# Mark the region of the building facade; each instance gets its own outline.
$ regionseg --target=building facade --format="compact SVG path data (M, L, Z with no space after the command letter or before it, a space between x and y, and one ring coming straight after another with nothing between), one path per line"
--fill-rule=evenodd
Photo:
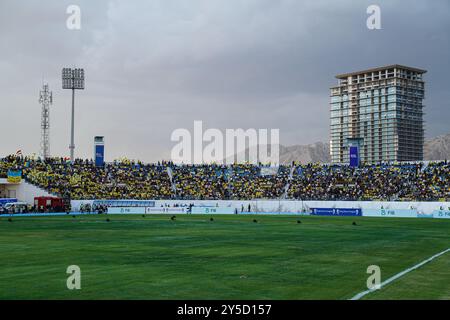
M345 74L337 75L338 85L331 88L331 122L330 153L332 163L350 163L350 157L349 148L356 145L358 149L360 162L371 163L394 161L423 161L424 128L423 119L424 82L422 77L426 70L397 65L391 65Z

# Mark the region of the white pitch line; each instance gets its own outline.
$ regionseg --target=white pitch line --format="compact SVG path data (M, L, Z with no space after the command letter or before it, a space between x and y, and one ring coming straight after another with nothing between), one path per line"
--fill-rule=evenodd
M417 264L412 267L405 270L397 274L382 282L378 287L379 288L370 289L359 293L349 300L358 300L370 293L376 291L380 289L384 286L392 282L406 274L421 267L422 266L428 263L442 255L448 252L450 252L450 248L449 248L437 254L436 254L429 258Z

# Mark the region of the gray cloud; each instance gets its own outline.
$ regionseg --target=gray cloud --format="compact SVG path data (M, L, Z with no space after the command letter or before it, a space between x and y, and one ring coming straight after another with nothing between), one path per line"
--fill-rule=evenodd
M43 76L53 89L55 100L51 113L52 126L51 131L52 153L56 155L68 155L70 92L61 89L60 72L63 66L79 65L86 69L87 78L86 91L77 92L76 135L77 155L91 158L93 135L106 135L108 160L123 156L155 161L168 156L171 148L170 133L180 127L191 129L195 120L203 120L206 127L229 128L279 128L282 144L299 144L328 140L329 120L328 104L329 87L335 84L334 74L387 64L398 63L427 69L426 132L430 136L450 131L448 123L450 94L448 90L449 57L450 5L448 1L376 1L382 11L382 30L371 31L366 28L366 9L373 1L309 1L283 0L222 1L216 0L174 1L4 1L0 2L0 60L2 103L2 140L0 154L5 155L21 149L26 153L38 152L40 107L36 100ZM78 4L82 11L82 30L72 32L65 27L66 9L69 4Z

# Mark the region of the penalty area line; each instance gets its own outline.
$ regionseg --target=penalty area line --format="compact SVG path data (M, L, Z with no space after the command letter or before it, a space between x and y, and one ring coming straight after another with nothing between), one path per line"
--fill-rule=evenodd
M359 293L350 299L351 300L358 300L370 293L376 291L380 289L384 286L394 281L408 273L417 269L430 262L448 252L450 252L450 248L449 248L437 254L436 254L429 258L395 275L382 282L377 288L369 289L365 291Z

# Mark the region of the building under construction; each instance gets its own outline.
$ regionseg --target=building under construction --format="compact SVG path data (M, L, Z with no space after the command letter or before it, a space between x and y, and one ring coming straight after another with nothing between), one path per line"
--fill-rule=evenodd
M390 65L377 68L337 75L338 85L331 88L331 125L330 154L332 163L349 163L351 155L349 151L352 147L357 148L358 160L367 163L372 163L392 161L416 161L423 160L423 150L424 138L423 115L424 82L422 77L426 70L399 65Z

